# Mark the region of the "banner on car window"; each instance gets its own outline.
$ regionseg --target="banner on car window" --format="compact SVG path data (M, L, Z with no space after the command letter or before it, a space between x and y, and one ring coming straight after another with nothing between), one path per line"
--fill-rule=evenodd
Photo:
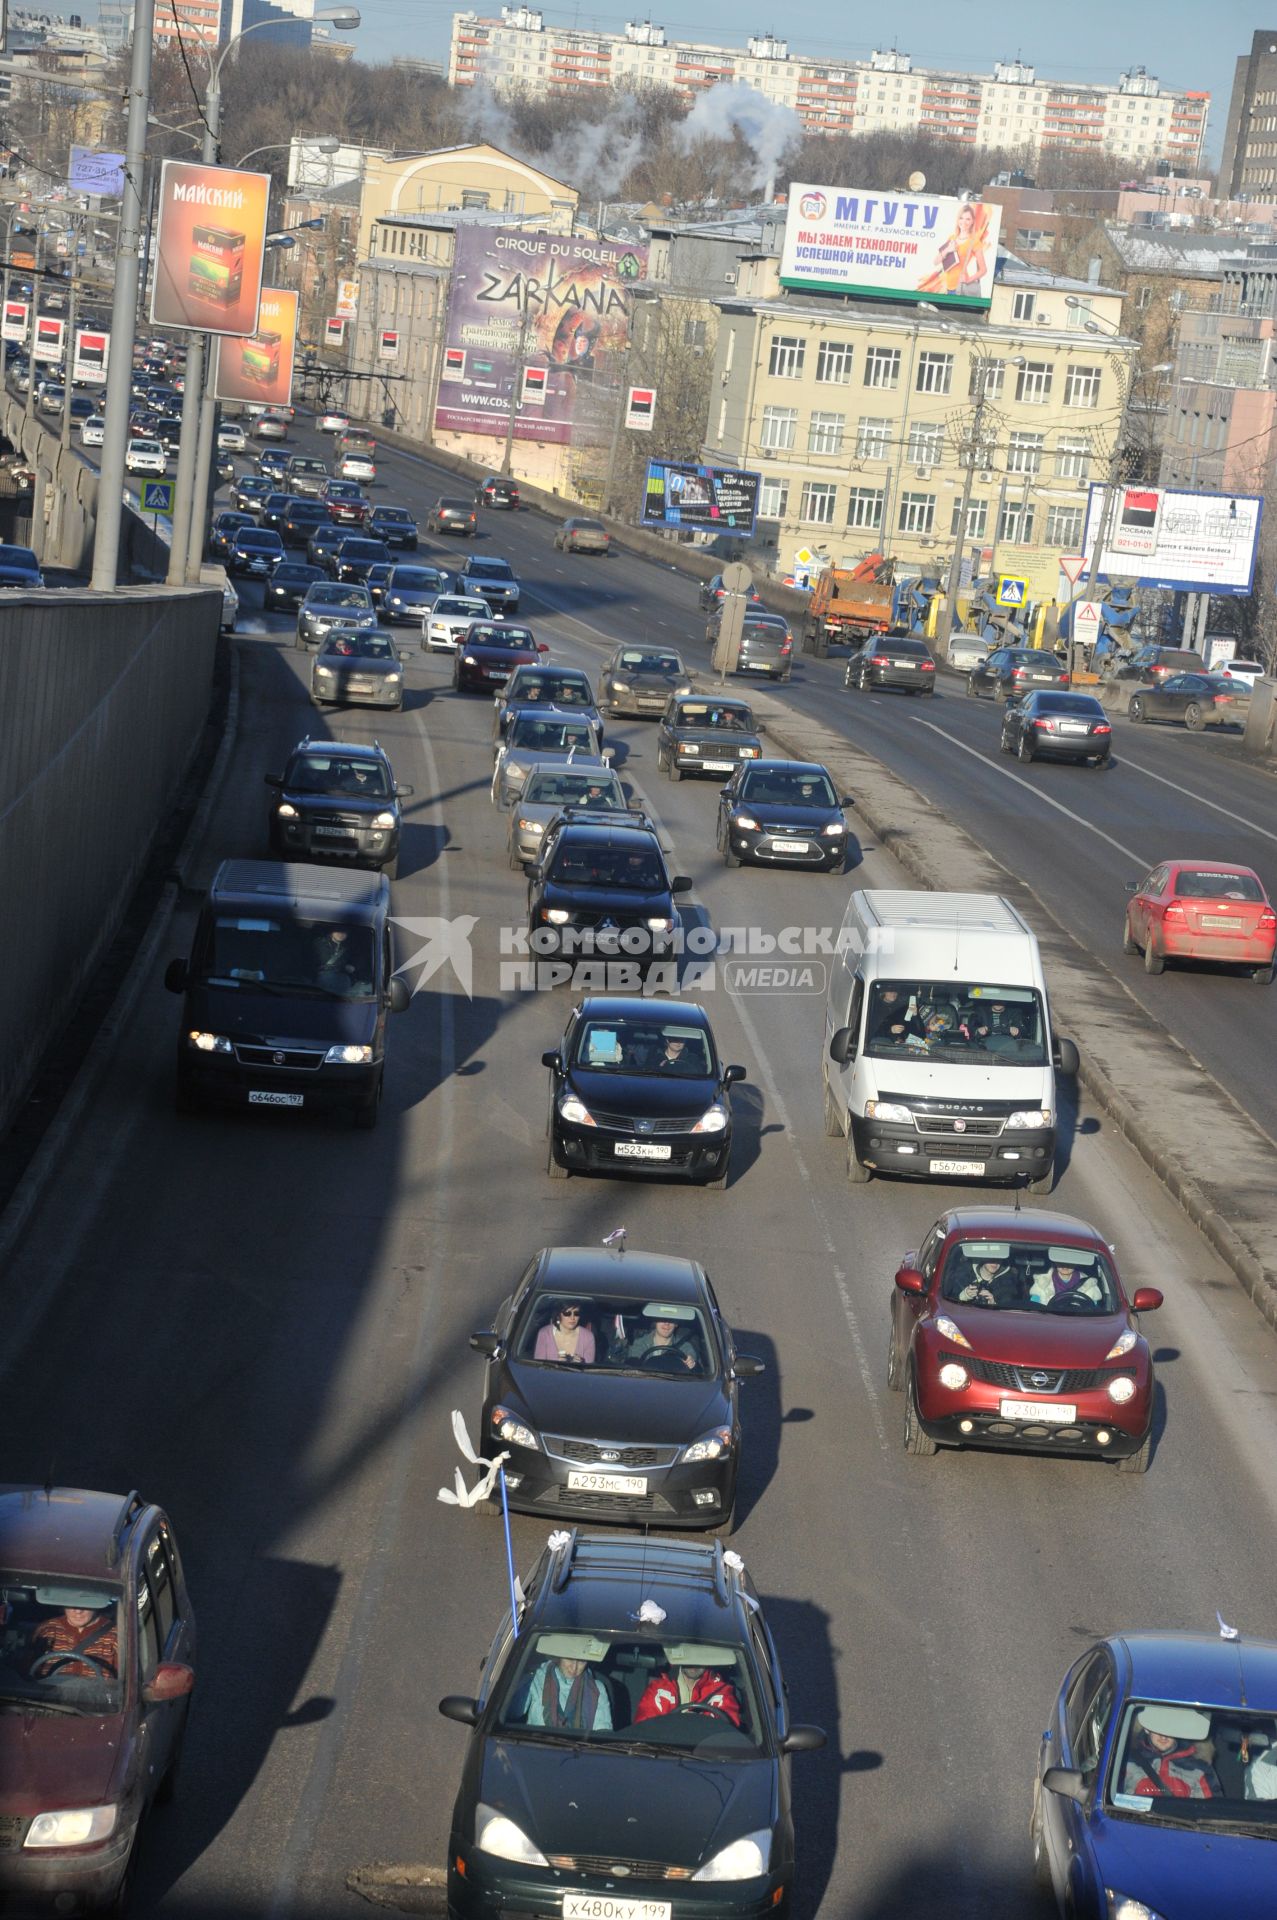
M285 406L291 403L298 320L298 293L269 287L262 290L258 326L252 334L236 338L221 337L214 346L214 396L221 401L260 403L270 406Z

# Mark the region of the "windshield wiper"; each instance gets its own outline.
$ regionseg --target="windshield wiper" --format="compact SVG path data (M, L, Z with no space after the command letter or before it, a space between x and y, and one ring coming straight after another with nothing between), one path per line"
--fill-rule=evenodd
M331 999L343 1000L352 997L353 993L323 986L317 982L262 980L240 984L248 984L260 991L276 994L308 993Z
M510 1739L580 1752L590 1743L586 1740L539 1728L519 1726L500 1729L500 1738Z
M84 1710L69 1703L30 1698L22 1695L6 1693L0 1693L0 1710L25 1713L30 1712L37 1713L78 1715Z

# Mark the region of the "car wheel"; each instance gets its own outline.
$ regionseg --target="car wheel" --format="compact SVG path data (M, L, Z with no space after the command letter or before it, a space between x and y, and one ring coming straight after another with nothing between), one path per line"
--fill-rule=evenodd
M1272 982L1274 970L1273 964L1252 969L1252 978L1255 983L1267 985Z
M399 857L397 853L393 858L382 863L380 871L389 881L397 881L399 869Z
M829 1086L827 1078L823 1082L823 1128L825 1136L829 1138L841 1138L844 1130L841 1117Z
M1000 739L1000 750L1009 753L1013 752L1014 748L1008 731L1004 727Z
M1199 704L1191 701L1185 709L1184 718L1186 729L1196 732L1203 730L1205 723L1203 713Z
M1021 763L1027 765L1033 761L1034 755L1031 739L1026 733L1022 733L1017 748L1017 757Z
M899 1347L894 1319L889 1324L889 1339L887 1369L887 1384L890 1391L897 1392L903 1391L905 1383L905 1371Z
M910 1370L905 1386L904 1447L906 1452L921 1457L932 1457L938 1452L938 1443L926 1433L921 1424L917 1406L915 1377Z
M1033 1876L1038 1887L1048 1893L1052 1891L1052 1879L1048 1852L1042 1825L1040 1788L1035 1787L1034 1803L1030 1827L1030 1842Z
M722 841L723 865L729 870L738 868L741 864L740 858L732 849L730 843L730 830L726 830L723 836Z
M656 760L657 770L668 773L669 769L669 759L665 748L659 745L657 748Z
M1155 976L1163 974L1165 964L1165 956L1156 950L1151 931L1146 936L1146 942L1144 948L1144 964L1146 973Z
M978 698L978 689L976 685L974 675L968 675L966 682L966 693L968 697Z
M357 1130L368 1131L375 1129L379 1117L382 1095L382 1080L379 1075L373 1097L355 1107L353 1115L354 1126Z
M1128 714L1131 721L1137 724L1144 722L1146 716L1142 699L1138 696L1133 696L1129 703Z
M849 1123L846 1138L846 1171L849 1184L868 1184L873 1177L872 1170L860 1161L856 1151L853 1134Z
M135 1833L122 1875L115 1892L103 1910L114 1920L123 1920L129 1909L136 1881L141 1839L145 1823L143 1819Z
M1151 1427L1138 1450L1133 1453L1123 1456L1116 1463L1119 1472L1133 1474L1143 1474L1147 1471L1152 1455L1152 1434Z
M730 1153L719 1174L702 1182L703 1186L710 1190L722 1191L726 1189L729 1183L730 1165Z
M671 755L667 761L667 769L670 780L674 783L680 783L683 777L683 770L676 758Z
M1030 1178L1028 1185L1030 1191L1036 1194L1050 1194L1053 1189L1055 1177L1054 1163L1052 1161L1042 1174Z
M516 846L510 845L508 849L508 865L512 871L522 871L524 864L523 860L518 852Z
M569 1172L568 1168L559 1162L556 1157L552 1131L547 1148L547 1159L546 1168L547 1176L553 1180L567 1180Z
M1132 938L1130 918L1128 913L1124 918L1122 948L1123 953L1132 956L1139 953L1140 949L1137 942Z

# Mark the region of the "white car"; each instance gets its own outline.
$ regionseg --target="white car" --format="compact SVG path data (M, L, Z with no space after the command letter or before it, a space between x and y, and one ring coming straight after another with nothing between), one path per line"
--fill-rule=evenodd
M489 620L493 617L486 601L476 595L441 594L423 619L423 633L428 649L455 651L460 638L474 621Z
M84 447L100 447L104 445L105 421L103 416L91 415L82 422L80 429L80 441Z
M1264 668L1261 662L1233 658L1212 665L1210 670L1219 673L1250 691L1259 680L1264 678Z
M967 672L983 663L990 650L990 643L974 633L964 632L954 632L950 637L946 652L946 658L949 666L960 672Z
M226 423L219 427L217 437L217 446L219 451L235 453L244 453L247 449L246 437L243 428L235 423Z
M159 440L144 438L135 438L128 443L125 462L126 471L135 474L165 475L167 466L166 449Z
M330 410L322 413L317 422L317 431L336 434L348 430L350 424L348 416L341 412Z
M376 467L372 458L365 454L351 453L341 457L338 464L338 474L341 478L370 483L376 480Z

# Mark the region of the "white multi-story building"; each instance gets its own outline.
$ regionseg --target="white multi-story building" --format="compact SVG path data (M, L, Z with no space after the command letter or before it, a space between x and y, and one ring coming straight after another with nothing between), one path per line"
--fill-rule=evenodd
M991 76L916 69L907 53L875 52L868 61L849 62L791 54L787 42L768 33L749 38L745 49L668 41L664 28L649 21L629 23L621 35L548 25L541 11L519 4L492 18L467 11L454 15L448 77L458 87L484 80L497 91L551 94L611 87L631 91L647 86L667 86L690 98L722 80L750 85L778 104L792 108L810 131L840 134L915 129L970 145L1046 152L1063 147L1103 151L1147 165L1156 159L1170 160L1180 172L1199 168L1211 96L1204 91L1170 92L1142 68L1132 69L1111 86L1047 82L1021 61L995 64Z

